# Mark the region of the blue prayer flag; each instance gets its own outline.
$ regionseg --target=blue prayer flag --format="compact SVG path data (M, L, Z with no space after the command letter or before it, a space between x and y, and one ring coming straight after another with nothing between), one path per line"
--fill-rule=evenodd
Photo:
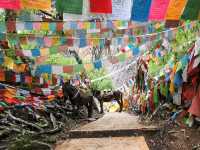
M101 69L102 67L102 61L100 60L98 60L94 62L94 68L97 69Z
M32 56L35 57L41 56L40 55L40 49L34 49L30 52L32 52Z
M132 9L131 20L136 21L143 22L148 21L148 18L151 4L151 0L133 0L133 5Z

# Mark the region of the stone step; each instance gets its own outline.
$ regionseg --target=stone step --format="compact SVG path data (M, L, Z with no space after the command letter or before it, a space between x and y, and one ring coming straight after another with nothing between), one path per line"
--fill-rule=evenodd
M149 149L145 141L144 137L114 137L110 138L92 138L74 139L64 142L62 145L56 147L55 150L149 150Z
M93 138L112 137L121 137L134 136L139 135L143 133L159 131L160 129L159 127L155 126L146 126L138 123L138 118L137 116L126 113L122 112L124 113L110 113L106 114L101 118L96 121L90 123L84 126L77 129L73 130L70 131L70 138Z

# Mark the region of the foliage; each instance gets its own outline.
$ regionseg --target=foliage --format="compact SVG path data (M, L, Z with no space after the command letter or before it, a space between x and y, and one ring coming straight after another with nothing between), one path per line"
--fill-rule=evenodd
M92 83L92 88L94 89L103 90L108 89L112 89L112 82L110 78L105 78L105 79L98 81ZM103 69L99 69L101 70L92 70L87 72L88 75L91 80L94 80L98 78L102 77L106 75L106 71Z

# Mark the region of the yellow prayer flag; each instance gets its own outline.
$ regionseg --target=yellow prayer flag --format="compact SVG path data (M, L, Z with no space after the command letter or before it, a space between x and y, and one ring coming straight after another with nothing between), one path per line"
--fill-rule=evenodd
M35 9L47 10L51 10L51 0L20 0L21 6L22 8Z
M19 64L21 65L14 64L14 68L13 66L15 72L17 73L21 73L26 71L26 64Z
M84 22L83 25L83 29L90 29L90 23L88 22Z
M4 60L4 65L9 69L13 69L14 67L14 60L8 57L5 57Z
M97 39L91 39L91 42L93 46L98 46L99 44L99 39L95 38Z
M41 48L40 50L41 56L45 56L49 55L49 49L47 48Z
M59 41L60 37L56 36L57 37L52 38L52 43L53 45L57 45Z
M179 20L179 19L181 16L187 3L187 0L171 0L168 7L165 19L168 20Z
M49 30L49 23L47 22L42 22L41 26L41 30Z

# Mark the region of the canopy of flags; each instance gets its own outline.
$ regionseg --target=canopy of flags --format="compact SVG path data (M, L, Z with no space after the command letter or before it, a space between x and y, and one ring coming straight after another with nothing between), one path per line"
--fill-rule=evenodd
M86 2L89 4L88 13L93 14L105 14L110 15L110 19L122 19L123 17L128 20L130 19L134 21L144 22L149 20L153 21L168 20L173 20L186 19L195 20L199 18L200 6L200 0L56 0L55 5L57 12L75 14L79 14L79 15L83 13L83 8L87 6L85 6ZM0 4L0 8L15 10L25 9L46 10L51 10L52 4L52 0L1 0Z

